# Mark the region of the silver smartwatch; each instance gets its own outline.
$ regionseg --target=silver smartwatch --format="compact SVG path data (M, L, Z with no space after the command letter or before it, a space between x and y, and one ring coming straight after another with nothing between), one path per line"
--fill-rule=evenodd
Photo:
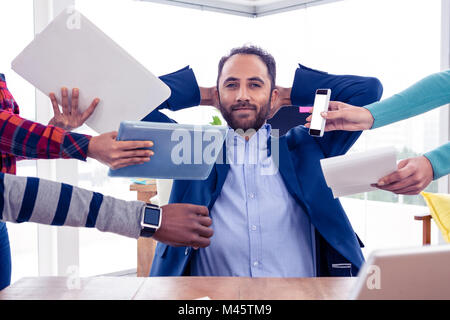
M143 210L141 222L141 230L140 237L152 237L156 231L160 228L162 219L162 210L159 206L151 204L146 204Z

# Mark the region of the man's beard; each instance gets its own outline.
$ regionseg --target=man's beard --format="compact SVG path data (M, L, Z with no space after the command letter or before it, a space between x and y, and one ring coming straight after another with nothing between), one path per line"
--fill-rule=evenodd
M262 106L253 121L243 120L238 118L233 114L235 110L242 108L249 108L254 110L258 110L256 106L247 102L244 102L232 105L229 112L223 107L219 98L219 106L223 117L231 128L235 130L242 129L244 132L250 129L254 129L256 132L266 122L270 109L270 104L271 98L269 98L268 102Z

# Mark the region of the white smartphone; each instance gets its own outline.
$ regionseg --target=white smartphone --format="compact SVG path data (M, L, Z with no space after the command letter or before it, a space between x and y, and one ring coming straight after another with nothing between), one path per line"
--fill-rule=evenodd
M325 124L327 119L322 118L320 113L328 110L329 103L331 94L331 89L317 89L314 102L314 107L310 124L309 133L311 136L322 137L324 133Z

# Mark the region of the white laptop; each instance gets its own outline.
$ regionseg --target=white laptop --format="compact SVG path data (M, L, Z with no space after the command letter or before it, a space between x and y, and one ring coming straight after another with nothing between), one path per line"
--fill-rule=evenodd
M412 299L450 299L450 245L439 245L435 246L426 246L415 248L383 250L373 252L359 272L357 283L349 298L352 299L403 299L407 300Z
M15 59L12 63L12 69L45 94L54 93L61 102L60 90L63 85L70 89L76 87L80 89L79 107L83 112L95 97L100 98L100 102L95 111L85 123L99 133L118 130L120 122L128 120L134 121L142 119L170 96L170 88L150 72L78 11L68 8L56 17Z

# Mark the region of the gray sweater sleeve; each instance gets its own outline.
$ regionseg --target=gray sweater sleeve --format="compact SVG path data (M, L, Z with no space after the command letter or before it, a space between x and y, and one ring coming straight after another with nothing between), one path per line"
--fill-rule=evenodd
M140 223L145 203L140 201L125 201L66 184L30 177L23 177L0 173L0 220L17 223L30 221L41 224L96 228L101 231L110 232L129 237L138 238L141 230Z

